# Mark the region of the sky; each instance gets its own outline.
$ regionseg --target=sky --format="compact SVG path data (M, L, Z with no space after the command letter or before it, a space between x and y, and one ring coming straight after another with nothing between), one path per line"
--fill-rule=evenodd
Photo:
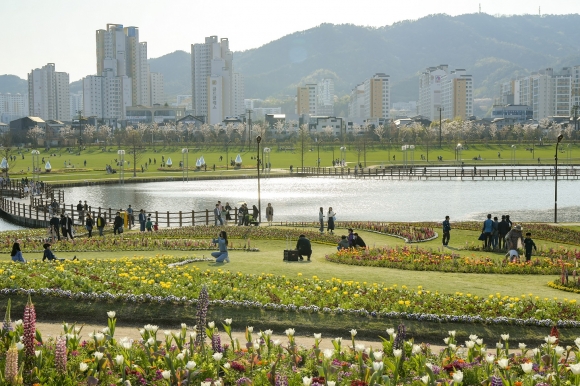
M32 69L41 67L47 63L55 63L56 70L69 73L71 82L96 72L95 31L106 28L107 22L139 27L141 41L148 42L148 58L155 58L177 50L190 51L191 43L202 43L205 37L215 35L229 39L231 50L238 51L256 48L294 32L306 30L324 23L342 24L347 23L365 26L380 27L400 21L417 19L432 14L445 13L453 16L478 12L481 3L481 12L493 15L538 14L540 8L542 14L561 14L580 13L580 0L539 0L535 2L528 0L408 0L404 1L386 0L298 0L285 1L273 0L229 0L211 1L189 0L0 0L1 29L0 36L0 74L14 74L24 79Z

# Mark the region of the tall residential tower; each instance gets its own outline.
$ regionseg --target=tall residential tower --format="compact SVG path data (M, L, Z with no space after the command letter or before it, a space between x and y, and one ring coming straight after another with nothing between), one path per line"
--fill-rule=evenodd
M32 70L28 75L28 85L29 111L30 115L42 118L44 120L71 120L70 103L69 78L69 73L59 72L55 72L55 63L49 63L41 68Z

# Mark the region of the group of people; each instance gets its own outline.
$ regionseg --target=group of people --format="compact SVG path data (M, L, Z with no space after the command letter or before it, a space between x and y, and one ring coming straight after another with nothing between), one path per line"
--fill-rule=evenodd
M22 263L27 263L23 256L20 244L21 244L21 240L17 239L13 244L11 252L11 257L12 261ZM52 245L49 243L44 243L43 246L44 249L42 261L64 261L64 258L57 258L51 249ZM76 254L71 260L77 260Z
M320 226L319 230L322 235L324 233L325 223L325 217L327 220L327 232L331 234L333 234L334 233L336 217L336 213L334 212L332 207L329 207L328 211L325 215L324 211L324 207L320 207L319 212L319 220Z

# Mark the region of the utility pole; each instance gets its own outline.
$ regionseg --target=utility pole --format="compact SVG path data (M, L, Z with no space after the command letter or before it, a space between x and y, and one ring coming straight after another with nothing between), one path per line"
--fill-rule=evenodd
M254 112L250 109L247 110L248 118L248 150L250 150L252 141L251 140L251 131L252 127L251 120L251 113Z
M442 115L443 107L439 107L440 118L439 127L439 146L441 149L442 145Z

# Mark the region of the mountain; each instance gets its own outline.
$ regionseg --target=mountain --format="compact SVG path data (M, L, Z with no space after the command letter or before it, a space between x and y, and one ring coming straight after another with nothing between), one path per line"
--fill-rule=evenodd
M22 79L17 76L13 75L0 75L0 93L8 93L17 94L15 93L26 94L28 91L28 85L27 80Z
M580 64L580 15L551 15L493 16L485 14L467 14L454 17L442 14L438 14L411 21L405 21L379 28L371 28L348 24L340 25L326 24L288 35L257 48L234 53L235 70L243 74L245 79L245 94L247 98L268 98L282 100L295 96L298 85L331 77L335 82L335 93L340 97L348 94L358 84L379 71L391 76L391 102L418 100L418 75L428 67L447 63L450 69L463 68L474 77L475 98L492 98L496 96L499 82L548 67L558 68ZM151 71L164 73L165 93L171 98L177 94L191 94L191 55L185 51L176 51L148 61ZM18 92L26 92L26 81L10 75L0 76L0 93L21 88ZM80 89L80 82L71 83L71 90Z

